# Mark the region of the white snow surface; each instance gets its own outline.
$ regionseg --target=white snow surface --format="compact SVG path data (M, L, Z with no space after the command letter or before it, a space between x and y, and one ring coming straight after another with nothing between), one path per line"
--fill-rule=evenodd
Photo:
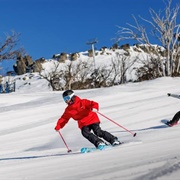
M102 129L108 131L118 137L120 141L125 142L123 145L107 150L84 154L78 153L82 147L94 147L89 141L82 137L80 129L79 130L77 124L72 118L69 122L61 131L62 134L68 146L73 151L67 154L67 149L60 136L54 129L57 121L63 112L66 105L63 101L62 96L62 92L53 92L44 87L45 83L41 84L39 79L37 88L32 91L31 86L25 86L16 92L7 94L0 94L0 179L3 180L111 180L121 179L124 180L156 180L179 179L180 173L180 125L169 128L160 121L165 120L170 120L180 108L180 100L172 97L168 97L167 93L180 94L180 78L163 77L154 80L137 83L132 83L106 88L82 90L75 90L75 94L82 98L86 98L98 102L100 106L100 112L125 128L129 131L123 129L100 115ZM136 138L129 132L137 133Z

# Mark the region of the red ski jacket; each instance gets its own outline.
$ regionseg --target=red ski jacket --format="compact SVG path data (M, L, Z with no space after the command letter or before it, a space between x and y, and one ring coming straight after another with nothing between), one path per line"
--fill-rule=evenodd
M79 128L82 129L82 127L87 126L91 124L100 122L100 121L96 113L92 111L93 108L99 110L99 104L96 102L85 99L81 99L77 96L75 96L73 104L67 106L63 114L59 119L55 128L57 130L64 127L68 121L72 118L77 121L78 125Z

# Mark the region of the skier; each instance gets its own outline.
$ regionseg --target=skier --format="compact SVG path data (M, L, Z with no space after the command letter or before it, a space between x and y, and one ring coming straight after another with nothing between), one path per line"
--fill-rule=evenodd
M100 138L102 138L108 142L113 146L121 144L117 137L114 136L110 133L101 129L100 125L100 121L97 114L96 113L99 109L99 105L97 102L91 101L87 99L81 99L77 96L76 96L72 90L66 90L62 95L64 100L67 104L68 105L65 110L61 117L58 119L57 124L55 128L56 131L58 131L64 127L69 120L71 118L72 118L77 121L78 125L78 126L81 130L82 135L93 144L94 144L96 148L101 149L107 144ZM90 131L92 130L93 132Z
M172 120L168 121L167 124L167 125L171 127L178 124L178 122L180 118L180 111L179 111L173 116ZM167 95L172 97L179 98L180 100L180 95L168 93Z

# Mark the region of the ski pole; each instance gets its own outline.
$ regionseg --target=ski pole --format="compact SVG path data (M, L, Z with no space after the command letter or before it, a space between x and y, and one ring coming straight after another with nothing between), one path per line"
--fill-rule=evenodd
M58 132L64 143L68 151L67 150L68 153L71 152L71 151L68 146L66 142L65 141L65 140L59 130Z
M97 112L97 113L104 117L115 124L122 128L133 135L134 138L136 135L136 133L134 133L131 131L122 126L116 122L104 115L98 111Z

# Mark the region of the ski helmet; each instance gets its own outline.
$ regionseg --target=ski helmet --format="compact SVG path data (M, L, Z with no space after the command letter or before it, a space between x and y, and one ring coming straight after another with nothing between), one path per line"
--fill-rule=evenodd
M68 103L74 99L72 99L74 96L74 92L71 90L68 90L64 91L62 95L65 102Z

